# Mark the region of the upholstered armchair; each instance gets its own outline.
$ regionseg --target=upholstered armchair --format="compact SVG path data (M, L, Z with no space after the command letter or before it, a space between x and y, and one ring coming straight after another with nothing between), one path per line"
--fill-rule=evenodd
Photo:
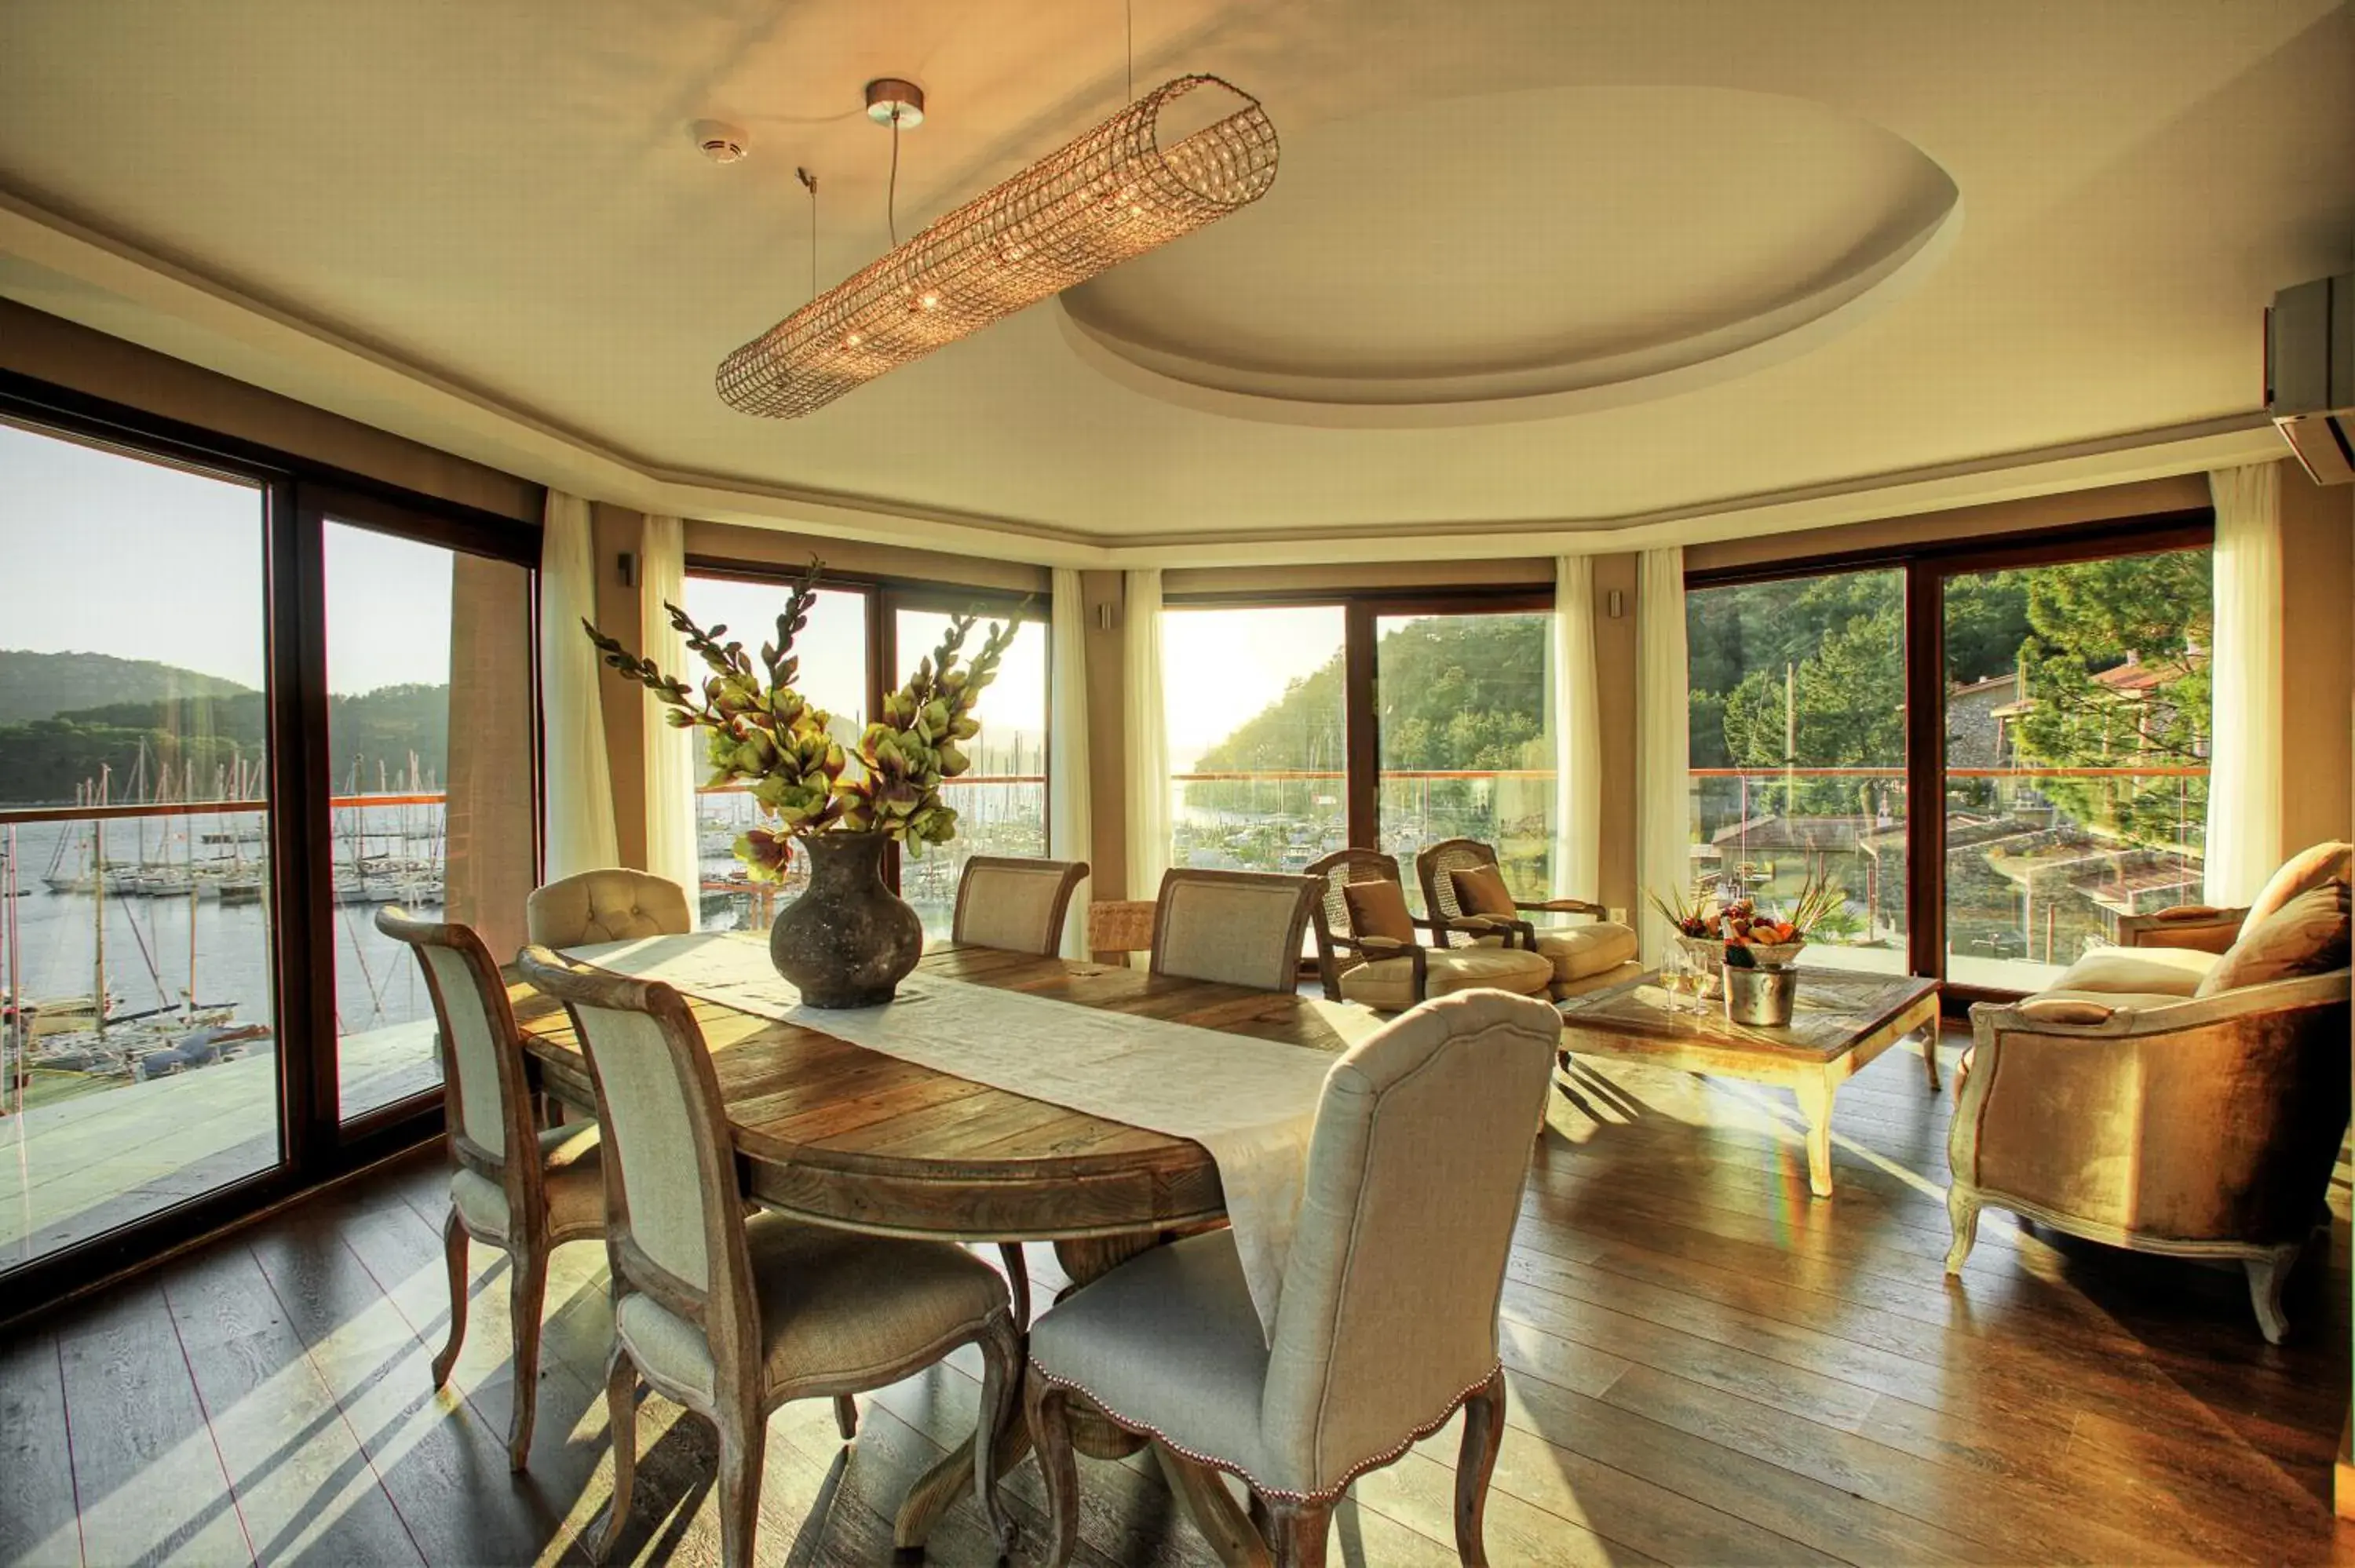
M692 928L687 891L674 881L630 868L613 867L577 874L536 889L526 901L527 930L530 943L559 949L655 936L687 933Z
M1416 854L1416 870L1440 948L1462 945L1517 946L1545 955L1552 965L1551 994L1558 1000L1614 985L1641 974L1636 931L1625 924L1608 920L1605 907L1582 899L1520 900L1505 887L1495 847L1478 841L1458 838L1432 844ZM1527 917L1531 914L1585 916L1585 923L1540 925Z
M1326 856L1305 869L1323 885L1313 914L1321 981L1327 999L1354 1002L1381 1012L1401 1012L1432 997L1476 988L1496 989L1524 995L1544 994L1555 977L1551 960L1531 948L1504 944L1428 948L1417 939L1416 931L1434 929L1434 921L1412 917L1405 904L1401 873L1394 857L1371 850L1346 849Z
M2015 1003L1973 1007L1974 1043L1965 1058L1950 1133L1952 1245L1946 1272L1958 1274L1972 1246L1980 1209L1997 1206L2086 1239L2160 1255L2241 1261L2262 1331L2272 1343L2284 1338L2283 1285L2318 1222L2350 1113L2350 995L2346 845L2326 846L2291 862L2247 912L2201 909L2121 922L2121 935L2136 945L2091 951L2047 991Z

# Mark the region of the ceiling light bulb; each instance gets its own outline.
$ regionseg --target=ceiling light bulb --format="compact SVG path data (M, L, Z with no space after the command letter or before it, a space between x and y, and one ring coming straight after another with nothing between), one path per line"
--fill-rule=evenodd
M857 347L863 340L862 334L855 331L848 334L845 340L845 347Z
M929 291L922 295L920 301L921 307L926 310L937 309L942 300L936 291Z

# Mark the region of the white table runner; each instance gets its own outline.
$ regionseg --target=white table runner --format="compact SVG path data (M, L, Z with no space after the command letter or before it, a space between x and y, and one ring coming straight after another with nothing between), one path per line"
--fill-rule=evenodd
M1215 1161L1244 1276L1270 1341L1317 1100L1335 1055L1316 1049L1256 1040L922 974L902 980L893 1003L854 1011L809 1008L771 965L763 945L723 933L644 938L570 948L568 956L613 973L665 981L684 993L820 1033L964 1079L1201 1144Z

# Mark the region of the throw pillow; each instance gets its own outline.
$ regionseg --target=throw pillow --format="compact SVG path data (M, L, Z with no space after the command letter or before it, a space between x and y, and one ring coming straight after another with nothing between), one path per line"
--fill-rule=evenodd
M1459 907L1465 915L1488 915L1511 919L1518 917L1512 897L1503 882L1499 872L1493 865L1455 870L1449 873Z
M2279 867L2250 906L2243 930L2252 929L2282 910L2290 901L2331 881L2348 882L2354 874L2355 847L2342 841L2316 844L2290 858Z
M2203 998L2242 987L2321 973L2349 965L2350 941L2350 891L2346 882L2329 882L2289 900L2276 914L2245 932L2200 983L2193 995Z
M1401 885L1386 879L1345 884L1343 895L1352 930L1359 938L1381 938L1410 946L1414 942L1414 930Z

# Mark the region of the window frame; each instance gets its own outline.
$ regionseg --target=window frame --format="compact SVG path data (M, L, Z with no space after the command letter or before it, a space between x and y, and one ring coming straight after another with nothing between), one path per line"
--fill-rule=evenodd
M1384 617L1532 613L1552 614L1556 608L1553 586L1514 583L1429 588L1236 591L1167 594L1162 600L1162 610L1235 609L1341 609L1344 613L1344 726L1346 835L1350 848L1379 848L1380 754L1378 672L1378 621Z
M1052 757L1055 656L1050 609L1044 595L881 573L842 571L826 568L820 586L829 590L858 593L866 601L866 707L870 719L880 714L885 695L899 687L898 612L902 609L948 615L974 613L984 622L1011 619L1036 622L1046 631L1045 669L1049 697L1046 712L1047 746ZM807 567L690 553L684 558L684 577L786 588L800 579ZM881 870L887 885L896 894L900 890L901 851L897 842L887 844ZM1053 822L1052 768L1041 790L1046 821Z
M535 798L540 794L538 643L540 524L424 494L348 470L23 375L0 369L0 418L42 434L256 486L261 495L270 828L273 1005L279 1155L275 1164L0 1272L9 1289L5 1320L14 1321L182 1251L226 1226L271 1213L325 1185L440 1134L444 1103L439 1086L341 1121L332 957L332 844L326 726L324 516L515 563L531 571ZM36 820L42 812L0 810L0 821Z
M1945 782L1946 774L1945 593L1948 578L1980 573L2213 547L2214 511L2202 507L1994 535L1893 545L1714 568L1687 569L1684 592L1876 569L1901 571L1904 610L1908 924L1907 973L1940 982L1943 1010L1951 1016L1964 1016L1974 1002L2017 1001L2021 991L1951 982L1945 979L1946 893Z

